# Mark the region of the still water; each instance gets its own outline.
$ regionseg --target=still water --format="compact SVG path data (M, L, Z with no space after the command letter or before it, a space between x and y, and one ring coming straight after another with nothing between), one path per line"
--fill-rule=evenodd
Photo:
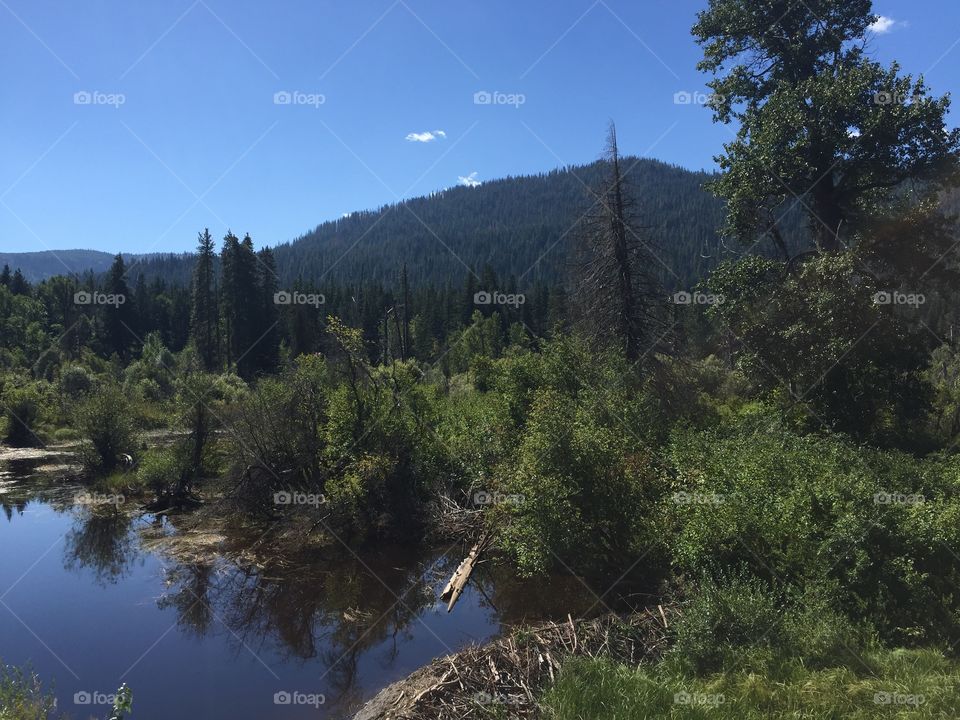
M348 553L279 558L269 564L246 562L243 554L176 556L157 548L157 539L177 532L175 521L77 504L78 487L56 479L61 473L45 458L0 461L0 661L30 667L54 690L60 711L73 718L109 717L108 697L123 681L134 690L134 720L185 718L228 719L347 718L380 689L434 659L500 633L508 624L585 613L597 599L577 578L558 578L549 582L522 582L488 564L481 566L451 615L439 598L440 590L464 554L464 547L421 549L386 547L356 555Z

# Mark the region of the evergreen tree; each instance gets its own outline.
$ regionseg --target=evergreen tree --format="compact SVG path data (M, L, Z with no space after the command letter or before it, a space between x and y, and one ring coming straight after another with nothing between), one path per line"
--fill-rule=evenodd
M152 328L152 304L153 298L151 297L147 287L145 275L142 272L137 275L137 281L134 292L133 303L133 308L135 319L135 326L138 337L145 338Z
M192 287L190 328L192 341L197 349L204 370L213 371L218 366L218 309L214 281L215 267L215 255L214 242L208 228L198 235L197 261L194 270Z
M800 2L761 0L710 0L708 8L700 12L693 33L705 52L699 68L716 76L709 84L715 93L711 102L717 121L739 125L737 136L718 159L724 174L711 186L727 203L726 233L752 245L758 233L770 236L787 260L791 256L777 220L785 204L801 199L817 251L831 252L854 248L877 269L923 277L954 242L939 212L939 193L960 183L960 131L945 127L950 97L932 98L923 80L901 74L897 63L885 68L865 55L867 29L876 19L869 0L807 0Z
M17 268L8 284L12 293L16 295L27 295L30 291L30 285L19 268Z
M276 371L279 361L279 326L278 309L275 297L278 289L275 263L272 251L268 248L263 248L257 254L259 277L259 304L257 312L253 354L256 361L256 372L261 373L271 373ZM307 308L314 309L312 305Z
M401 358L406 359L410 352L410 320L409 316L410 308L410 297L406 262L402 266L400 285L400 295L402 318L401 348Z
M255 334L257 328L256 319L260 296L255 257L252 240L247 234L242 242L233 233L228 232L221 252L223 276L221 294L225 332L226 363L235 367L238 374L245 379L252 379L256 370L256 357L252 356L253 346L259 336Z
M98 308L103 328L104 343L108 354L115 353L121 358L125 358L131 345L137 340L132 326L135 324L132 298L125 278L126 270L122 254L117 253L107 275L104 290L105 296L109 301Z

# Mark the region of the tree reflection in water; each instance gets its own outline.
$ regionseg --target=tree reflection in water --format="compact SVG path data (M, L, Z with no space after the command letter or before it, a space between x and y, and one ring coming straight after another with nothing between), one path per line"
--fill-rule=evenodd
M95 582L102 586L115 583L129 574L138 558L142 561L137 535L132 530L134 519L128 515L112 508L82 508L74 525L65 537L64 567L71 571L87 569L92 571Z
M399 640L410 639L418 616L434 604L436 597L432 576L425 572L427 564L413 551L396 551L360 559L356 556L304 553L296 558L262 557L249 561L181 562L167 571L168 591L159 602L162 608L177 608L179 625L200 636L212 631L214 625L222 623L239 650L244 646L258 653L267 648L285 658L304 662L319 658L324 667L323 679L329 690L328 699L344 706L364 699L358 671L360 660L372 649L390 640L383 661L387 665L398 656Z

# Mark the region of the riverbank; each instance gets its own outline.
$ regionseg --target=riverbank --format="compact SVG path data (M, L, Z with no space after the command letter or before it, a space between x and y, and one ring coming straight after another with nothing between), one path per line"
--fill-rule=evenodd
M380 692L355 715L354 720L466 720L489 717L496 712L505 712L511 717L536 717L539 697L553 684L565 663L574 658L605 658L634 666L659 660L667 646L668 620L675 610L659 607L624 616L609 614L591 620L559 622L516 628L505 636L483 645L470 647L458 653L440 658Z
M759 672L748 652L735 659L721 671L700 676L686 672L671 649L671 632L662 620L679 612L672 608L663 615L653 611L622 617L611 614L586 622L555 623L516 629L501 638L439 659L382 690L355 715L352 720L467 720L487 718L570 720L632 720L636 718L673 718L677 720L764 720L802 717L811 720L894 718L925 720L960 716L960 662L938 650L872 647L848 656L847 661L821 666L815 659L785 655Z

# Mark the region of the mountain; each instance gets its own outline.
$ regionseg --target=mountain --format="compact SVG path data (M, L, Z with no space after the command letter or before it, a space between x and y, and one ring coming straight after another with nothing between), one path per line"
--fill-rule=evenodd
M90 270L96 273L104 272L109 268L114 256L105 252L90 250L65 250L13 253L0 252L0 269L5 264L14 269L19 268L28 281L34 282L59 274L81 274Z
M282 286L302 278L318 285L356 282L361 279L393 285L405 263L412 284L461 282L470 267L479 274L487 265L501 277L515 277L520 286L559 279L567 272L568 249L576 236L575 223L592 206L587 188L598 185L604 174L604 163L600 161L588 165L566 167L542 174L492 180L475 187L458 187L328 221L294 240L274 247L274 255ZM721 254L717 231L723 216L723 203L702 188L711 177L652 159L623 158L644 236L660 261L655 268L668 288L688 287L717 263ZM175 284L188 284L193 267L192 255L131 256L127 263L138 262L133 272L143 272L148 279L158 277ZM64 272L59 252L0 255L0 261L21 268L30 280ZM72 272L90 269L100 273L109 265L109 254L70 250ZM800 243L799 222L788 222L784 233L791 242Z

